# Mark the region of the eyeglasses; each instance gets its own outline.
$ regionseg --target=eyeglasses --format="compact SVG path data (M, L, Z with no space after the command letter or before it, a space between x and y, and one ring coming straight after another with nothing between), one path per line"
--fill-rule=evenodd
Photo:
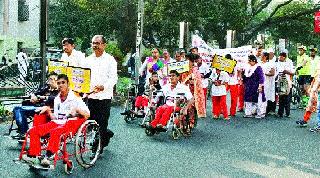
M67 82L65 81L60 81L62 82L57 82L57 85L64 84Z
M92 42L91 45L98 45L105 44L103 42Z

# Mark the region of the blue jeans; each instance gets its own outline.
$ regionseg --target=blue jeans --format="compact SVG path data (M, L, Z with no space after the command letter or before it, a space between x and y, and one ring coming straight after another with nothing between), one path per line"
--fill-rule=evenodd
M36 107L34 106L16 106L18 107L14 107L13 112L14 116L13 114L15 120L18 127L19 133L21 134L25 134L28 130L29 129L28 126L27 118L30 116L32 116L36 113L35 112Z

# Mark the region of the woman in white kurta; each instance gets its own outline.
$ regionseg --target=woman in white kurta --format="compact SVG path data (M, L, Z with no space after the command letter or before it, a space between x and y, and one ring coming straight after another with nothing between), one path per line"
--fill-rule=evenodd
M267 102L266 114L271 113L275 113L276 106L275 103L275 73L276 69L275 62L271 59L270 61L269 58L269 54L265 52L262 54L261 65L261 66L263 70L264 76L265 74L264 90Z

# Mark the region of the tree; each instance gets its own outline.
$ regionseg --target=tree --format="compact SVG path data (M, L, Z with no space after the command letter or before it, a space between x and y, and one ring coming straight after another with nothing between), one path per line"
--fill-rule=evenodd
M217 40L221 48L225 48L225 40L226 30L235 30L237 35L236 37L238 46L250 44L250 40L254 38L258 33L269 31L272 35L279 37L302 41L313 40L315 36L312 32L312 16L314 12L320 9L320 5L312 2L302 3L301 1L285 0L281 2L269 0L249 0L245 1L235 0L200 0L196 1L188 0L144 0L145 4L144 29L143 42L146 45L150 44L156 46L171 49L178 47L179 29L179 22L190 22L190 31L196 30L200 31L205 41L210 40ZM96 34L103 34L109 39L117 41L122 51L126 49L134 49L135 44L137 15L137 0L55 0L50 5L49 13L50 33L53 38L57 43L65 36L74 37L80 41L81 48L85 49L89 47L91 37Z

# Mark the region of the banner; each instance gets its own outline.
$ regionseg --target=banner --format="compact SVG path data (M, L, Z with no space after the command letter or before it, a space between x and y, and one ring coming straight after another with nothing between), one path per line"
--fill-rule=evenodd
M213 58L212 63L212 67L218 69L222 71L224 71L230 74L233 73L235 67L237 63L237 61L232 59L228 59L224 57L216 55Z
M181 73L188 72L189 70L189 61L182 61L178 62L174 62L168 63L168 71L175 70L179 73Z
M67 74L67 72L68 62L59 61L49 60L48 63L48 72L51 73L49 72L54 72L58 74Z
M86 68L72 67L67 67L67 75L69 79L70 87L72 90L81 93L89 93L90 91L90 84L91 74L91 70Z
M314 27L314 32L316 33L320 33L320 11L316 12L315 12Z

